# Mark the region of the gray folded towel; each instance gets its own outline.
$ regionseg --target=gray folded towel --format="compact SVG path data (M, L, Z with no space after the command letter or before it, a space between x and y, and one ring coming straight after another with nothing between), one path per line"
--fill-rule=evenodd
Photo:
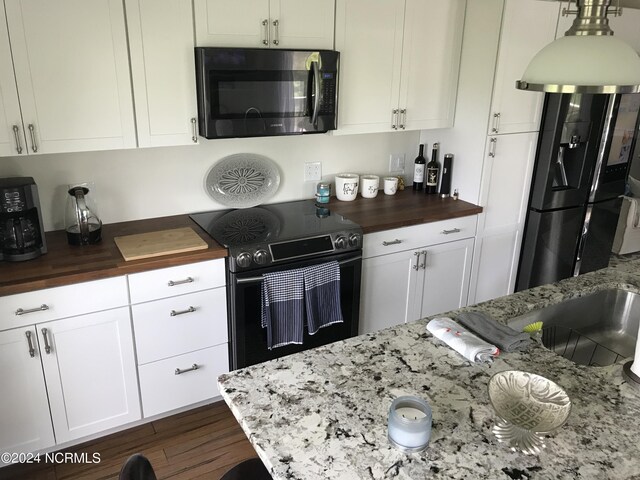
M531 341L529 334L524 332L520 333L509 327L496 321L495 319L488 315L480 312L462 312L456 316L456 320L461 324L469 329L486 341L498 346L503 352L510 352L521 349L529 345Z

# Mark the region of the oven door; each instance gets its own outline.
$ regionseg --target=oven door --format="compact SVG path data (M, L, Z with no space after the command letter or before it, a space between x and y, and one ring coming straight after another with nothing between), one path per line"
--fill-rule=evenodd
M303 51L215 48L196 48L200 134L207 138L283 135L311 132L325 132L336 128L336 114L338 53L331 51Z
M233 370L270 360L351 337L356 336L358 332L358 325L362 260L360 251L337 255L333 255L264 268L257 271L241 273L229 273L229 298L230 368ZM340 262L340 283L341 305L344 322L327 326L321 329L313 335L308 334L305 321L305 331L302 345L289 345L269 350L267 346L266 330L261 327L261 290L263 273L288 270L326 262L334 260Z

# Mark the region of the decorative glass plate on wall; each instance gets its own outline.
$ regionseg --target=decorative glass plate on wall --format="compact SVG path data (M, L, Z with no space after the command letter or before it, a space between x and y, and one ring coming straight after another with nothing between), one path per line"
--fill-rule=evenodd
M261 204L271 198L276 192L280 183L280 172L277 165L270 159L262 155L245 153L247 154L235 154L222 158L211 167L205 177L205 190L212 199L223 205L234 208L250 208Z

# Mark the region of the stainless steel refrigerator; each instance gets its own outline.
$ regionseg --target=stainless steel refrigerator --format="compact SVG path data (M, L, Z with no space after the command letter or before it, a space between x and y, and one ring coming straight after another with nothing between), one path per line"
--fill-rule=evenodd
M608 264L625 186L628 168L636 142L640 104L640 94L612 95L568 94L546 94L540 133L516 284L516 291L522 290L606 267Z

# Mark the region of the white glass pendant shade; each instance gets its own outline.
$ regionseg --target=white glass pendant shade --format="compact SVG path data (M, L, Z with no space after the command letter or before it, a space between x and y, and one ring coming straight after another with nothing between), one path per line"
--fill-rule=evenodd
M521 80L517 82L517 88L524 90L541 91L552 93L640 93L640 55L622 40L610 35L580 35L561 37L545 47L531 60Z

